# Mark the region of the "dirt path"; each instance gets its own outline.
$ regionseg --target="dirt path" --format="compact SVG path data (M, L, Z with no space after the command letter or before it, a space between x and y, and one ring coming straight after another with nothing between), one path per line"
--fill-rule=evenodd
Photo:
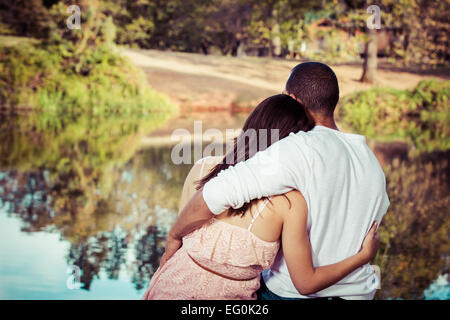
M174 134L180 136L179 129L184 129L184 136L192 138L192 141L207 143L212 142L204 133L211 129L218 129L225 137L226 129L232 129L241 128L250 110L266 97L283 91L285 83L290 71L300 61L291 61L279 59L246 57L240 58L173 52L167 52L151 50L124 49L124 54L146 72L148 81L155 89L166 94L172 101L180 106L181 113L172 119L163 127L154 131L144 138L142 147L174 144L180 142L181 138L174 140ZM410 72L389 70L381 66L377 73L378 82L375 86L386 86L401 89L414 88L419 81L426 79L450 79L450 75L427 75ZM339 80L341 96L357 91L369 89L373 86L359 82L362 71L362 65L331 65Z
M267 96L282 92L290 70L300 61L252 57L238 58L185 53L150 50L124 49L124 54L145 71L150 85L157 90L166 94L185 110L191 108L215 108L228 110L233 106L239 106L252 107ZM381 67L377 73L378 82L375 86L386 86L401 89L412 88L421 80L433 78L438 79L450 79L450 75L427 75L403 71L391 70ZM362 71L361 65L331 65L339 80L341 96L357 91L369 89L373 86L359 82Z

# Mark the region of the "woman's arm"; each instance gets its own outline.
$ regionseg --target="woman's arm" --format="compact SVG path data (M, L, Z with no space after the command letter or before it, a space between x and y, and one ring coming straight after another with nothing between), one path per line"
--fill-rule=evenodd
M189 172L187 176L183 185L182 193L180 198L178 215L179 215L190 199L195 193L196 192L195 185L195 181L199 180L200 178L199 176L200 172L201 164L197 162L193 166Z
M207 209L207 207L204 201L196 201L202 194L202 189L198 191L196 189L196 181L200 179L210 171L217 163L221 161L221 157L208 157L196 162L188 174L184 183L182 193L180 200L178 218L176 222L172 227L167 237L165 251L160 260L160 267L162 267L168 260L182 245L182 237L199 227L212 218L213 216ZM186 214L186 212L190 212L192 214ZM185 211L185 215L181 213ZM176 233L176 237L172 235ZM206 212L206 214L200 215Z
M284 218L282 234L282 245L284 255L290 275L294 285L300 294L307 295L317 292L330 286L336 283L355 270L372 260L376 253L379 244L378 235L376 232L376 221L372 226L369 232L364 239L361 250L356 254L340 262L333 264L315 268L312 261L311 247L307 230L307 209L305 201L299 192L295 192L297 193L294 197L290 196L291 205L289 211L284 213Z

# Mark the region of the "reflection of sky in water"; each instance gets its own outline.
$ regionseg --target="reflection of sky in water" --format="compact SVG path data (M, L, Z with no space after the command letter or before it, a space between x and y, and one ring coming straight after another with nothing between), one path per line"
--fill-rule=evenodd
M444 274L446 275L439 275L439 277L431 284L429 288L424 291L425 299L428 299L433 300L431 299L440 300L449 300L450 298L450 291L449 274Z
M18 218L8 217L3 207L0 211L0 233L3 239L0 243L0 299L138 299L143 295L143 290L137 292L125 271L121 269L118 280L110 280L101 272L100 277L93 282L89 291L83 290L69 290L65 284L68 278L66 256L70 246L68 241L61 240L58 233L37 232L33 233L24 233L20 231L22 223Z

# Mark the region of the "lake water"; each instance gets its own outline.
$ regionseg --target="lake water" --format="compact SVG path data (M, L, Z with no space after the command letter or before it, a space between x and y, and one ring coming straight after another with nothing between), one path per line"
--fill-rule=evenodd
M0 124L0 299L140 299L157 266L164 247L166 234L176 217L182 185L190 168L189 164L175 165L171 160L172 146L150 146L140 149L139 144L142 134L157 127L158 119L87 118L82 116L68 118L64 116L3 115ZM391 208L382 225L382 244L375 263L381 266L382 288L377 295L377 299L450 299L450 288L448 280L449 264L449 152L440 152L412 157L389 143L373 147L382 161L388 178Z
M157 261L162 253L165 237L176 216L177 205L183 181L189 170L189 166L171 166L166 157L167 149L150 149L137 153L130 162L113 172L114 189L107 197L102 199L102 190L98 189L98 202L102 202L92 213L86 214L83 202L78 195L63 195L77 203L73 209L61 208L57 205L60 195L54 193L49 171L19 173L14 171L0 171L0 275L0 299L138 299L158 266ZM77 288L77 281L83 286Z

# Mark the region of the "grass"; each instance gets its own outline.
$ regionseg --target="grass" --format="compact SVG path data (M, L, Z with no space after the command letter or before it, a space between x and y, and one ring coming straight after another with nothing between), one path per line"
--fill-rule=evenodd
M412 90L402 90L390 88L373 88L362 92L358 92L344 97L340 103L338 115L339 123L370 138L383 141L404 140L421 151L446 150L450 149L450 109L449 105L450 93L450 81L423 80Z

